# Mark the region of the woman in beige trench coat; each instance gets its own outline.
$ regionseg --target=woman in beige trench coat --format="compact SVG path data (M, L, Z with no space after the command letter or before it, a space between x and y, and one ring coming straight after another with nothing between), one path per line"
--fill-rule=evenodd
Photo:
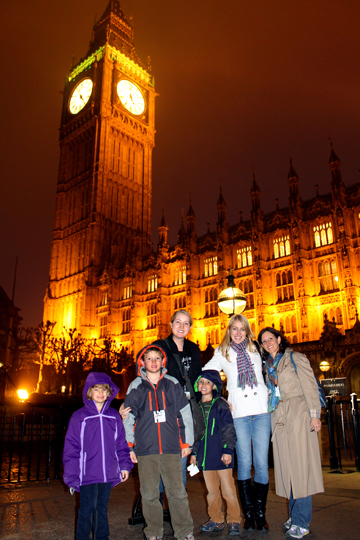
M310 364L306 356L290 349L287 339L273 328L267 327L260 332L258 339L265 352L268 375L269 397L268 406L271 413L272 437L274 459L276 494L289 499L289 518L282 527L288 538L300 539L309 533L309 525L312 513L311 495L324 491L317 432L321 429L320 413L321 409L317 384Z

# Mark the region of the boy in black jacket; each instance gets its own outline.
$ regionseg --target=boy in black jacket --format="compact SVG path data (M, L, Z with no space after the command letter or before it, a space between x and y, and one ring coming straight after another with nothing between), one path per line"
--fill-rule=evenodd
M192 464L197 463L199 469L203 470L203 474L208 493L207 497L209 521L200 527L201 532L220 531L224 529L224 514L222 510L222 496L225 500L227 505L227 513L228 535L240 535L240 510L233 475L233 458L236 441L236 434L231 413L227 402L221 396L222 382L219 373L215 370L204 370L195 383L195 391L202 393L201 406L205 418L206 428L205 435L201 441L194 444L193 453L190 459Z

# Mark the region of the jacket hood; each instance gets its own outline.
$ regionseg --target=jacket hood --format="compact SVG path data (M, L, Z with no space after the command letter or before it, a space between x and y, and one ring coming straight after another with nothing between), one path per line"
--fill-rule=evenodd
M197 379L194 386L195 392L198 392L198 382L200 378L204 378L211 381L215 386L213 390L213 396L215 397L216 394L221 395L222 387L222 381L219 372L216 370L212 370L208 369L210 370L203 370L201 374Z
M110 386L112 390L112 394L105 403L103 408L108 408L111 401L115 398L119 391L119 389L107 374L99 372L91 372L87 377L85 383L83 391L83 400L86 407L92 401L87 399L87 393L90 387L95 385L106 384Z
M142 360L144 355L148 349L153 348L159 349L163 354L164 356L162 363L162 366L166 371L167 357L165 350L161 347L158 345L153 345L151 344L146 346L142 349L140 351L137 355L136 360L136 372L137 376L141 376L140 368L143 367L142 362L139 361Z

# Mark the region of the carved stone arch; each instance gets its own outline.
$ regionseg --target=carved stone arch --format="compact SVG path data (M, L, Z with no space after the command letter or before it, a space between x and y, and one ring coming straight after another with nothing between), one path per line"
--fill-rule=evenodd
M342 361L339 367L339 371L345 376L347 380L348 390L348 394L354 392L360 395L360 350L356 352L349 355L344 359Z

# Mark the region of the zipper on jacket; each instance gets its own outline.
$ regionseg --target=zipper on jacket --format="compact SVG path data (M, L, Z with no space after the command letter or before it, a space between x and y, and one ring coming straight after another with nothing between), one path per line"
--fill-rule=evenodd
M205 437L204 451L204 455L202 464L202 468L205 469L205 463L207 447L207 436L208 426L208 422L210 415L210 413L214 403L218 398L217 397L213 399L207 416L205 428L205 433L204 437ZM204 410L200 400L200 404L205 418Z
M85 452L84 456L83 471L84 477L86 474L86 465L87 453Z
M215 418L213 418L212 428L211 433L211 435L213 435L215 424Z
M104 479L104 483L107 483L106 471L105 462L105 448L104 441L103 422L103 418L101 413L99 414L100 424L101 437L102 457L102 463Z
M149 406L151 412L152 410L152 404L151 391L149 391Z

